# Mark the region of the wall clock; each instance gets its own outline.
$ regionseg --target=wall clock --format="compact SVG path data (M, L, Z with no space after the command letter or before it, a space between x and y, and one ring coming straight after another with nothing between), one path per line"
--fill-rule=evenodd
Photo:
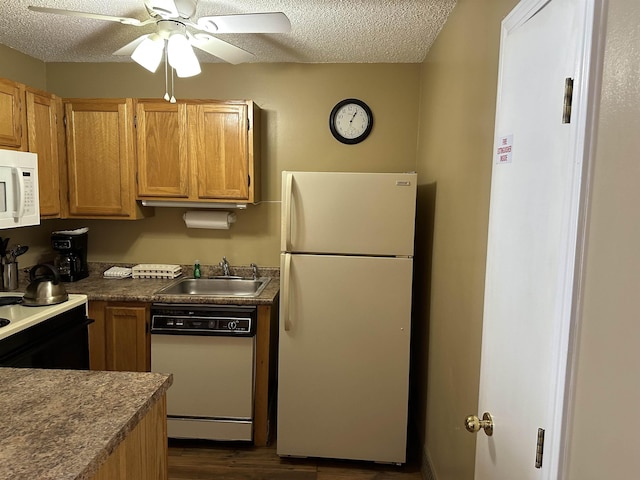
M330 131L337 140L345 144L356 144L361 142L367 138L371 131L373 126L373 115L371 110L367 104L358 99L349 98L338 102L333 108L330 114L329 121Z

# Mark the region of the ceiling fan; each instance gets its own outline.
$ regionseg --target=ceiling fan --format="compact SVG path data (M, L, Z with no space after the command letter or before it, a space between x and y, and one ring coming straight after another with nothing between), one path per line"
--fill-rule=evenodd
M129 26L140 27L155 23L157 32L141 36L113 53L117 55L130 55L133 60L151 72L155 72L163 59L174 69L178 77L189 77L200 73L200 66L192 47L195 47L229 63L236 64L251 60L255 55L213 36L212 34L239 33L288 33L292 28L287 16L281 12L273 12L212 16L194 18L198 0L143 0L149 16L146 20L45 7L29 6L29 10L36 12L56 14L116 22Z

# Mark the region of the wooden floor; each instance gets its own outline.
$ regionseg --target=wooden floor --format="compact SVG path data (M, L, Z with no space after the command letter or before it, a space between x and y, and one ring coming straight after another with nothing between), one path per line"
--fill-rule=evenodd
M169 480L217 479L232 480L411 480L422 480L418 458L409 458L408 463L402 466L386 465L364 462L318 459L300 459L280 458L276 453L275 445L268 447L255 447L247 444L169 440Z

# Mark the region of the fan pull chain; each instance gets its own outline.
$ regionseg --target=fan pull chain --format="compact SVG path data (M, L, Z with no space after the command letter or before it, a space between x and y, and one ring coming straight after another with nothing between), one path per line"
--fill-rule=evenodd
M174 68L169 66L168 59L167 49L165 44L164 53L165 80L165 93L163 97L165 101L169 101L171 103L176 103L176 99L174 95L174 72L175 72ZM171 70L171 97L169 94L169 81L168 76L169 67Z
M164 57L165 77L165 92L164 97L163 97L165 101L169 101L170 97L168 91L168 64L166 48L164 48Z
M174 75L175 71L173 67L171 67L171 94L170 103L176 103L176 99L174 95Z

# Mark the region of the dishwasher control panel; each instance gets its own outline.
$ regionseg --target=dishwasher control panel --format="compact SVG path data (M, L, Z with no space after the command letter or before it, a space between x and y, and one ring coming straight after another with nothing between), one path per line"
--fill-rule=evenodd
M252 306L245 307L237 306L193 306L185 305L153 304L151 312L151 334L160 334L203 335L218 335L251 336L255 335L256 308Z

